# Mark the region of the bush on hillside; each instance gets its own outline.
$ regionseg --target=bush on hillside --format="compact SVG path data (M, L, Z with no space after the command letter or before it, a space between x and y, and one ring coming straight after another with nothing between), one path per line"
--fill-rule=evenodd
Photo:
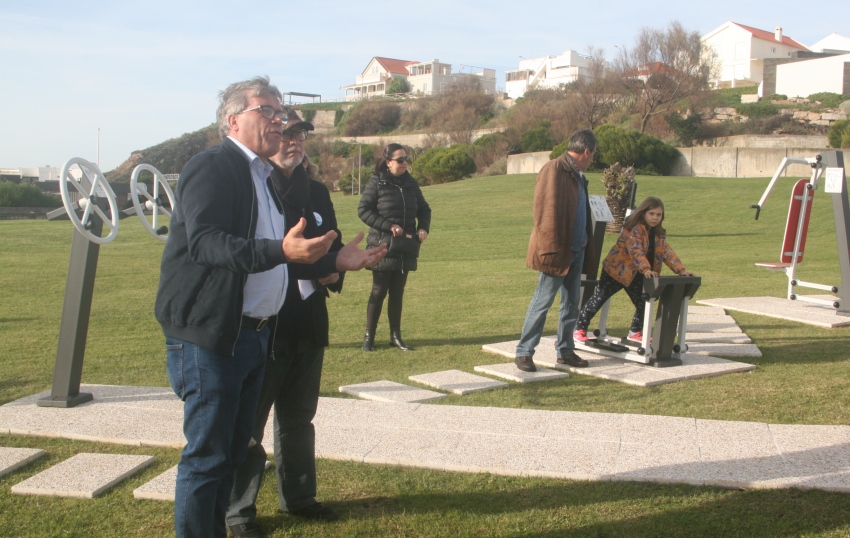
M411 87L409 82L405 78L399 77L393 77L389 83L386 88L386 94L402 94L407 93L411 91Z
M17 184L7 181L0 181L0 207L38 207L57 208L63 205L60 197L56 195L45 193L37 187L33 185Z
M675 112L667 117L666 120L678 139L679 144L683 147L689 147L693 146L693 142L702 131L702 116L699 114L692 114L685 119L677 112Z
M625 166L633 166L638 174L663 175L669 175L680 153L675 148L650 135L642 134L634 130L628 130L612 125L603 125L596 129L595 133L599 143L596 160L604 166L610 166L616 163L621 163Z
M850 120L840 120L832 123L827 134L830 147L835 148L846 148L850 147Z
M746 87L726 88L711 91L711 95L717 98L719 106L724 106L729 107L741 104L741 95L748 94L756 94L758 90L758 86L750 86Z
M831 108L838 108L841 103L848 99L847 96L830 92L820 92L809 95L808 98L810 102L819 101L824 107Z
M435 147L428 150L418 157L414 163L414 177L423 185L435 184L456 181L472 175L476 170L475 162L469 154L467 146L456 145L448 148L444 147Z
M382 101L365 101L357 104L347 111L340 122L341 133L345 136L372 136L390 132L398 126L401 115L401 109L398 103Z
M476 169L480 172L490 168L493 164L502 161L506 162L507 156L519 148L511 148L507 136L502 131L481 136L469 146L469 152L475 163Z
M779 107L766 99L757 103L740 103L734 106L735 110L742 115L751 118L763 118L775 116L779 114Z
M558 143L553 137L548 121L544 121L544 125L540 127L528 130L522 134L520 145L521 151L524 153L542 151L549 151Z

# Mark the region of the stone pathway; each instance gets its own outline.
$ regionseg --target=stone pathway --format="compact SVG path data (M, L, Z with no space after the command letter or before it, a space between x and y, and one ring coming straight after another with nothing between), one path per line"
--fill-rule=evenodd
M316 420L317 455L323 458L454 471L591 480L630 480L746 488L780 488L795 487L850 492L850 426L814 426L707 420L677 417L443 405L391 403L341 398L320 398ZM0 406L0 430L16 434L27 432L45 436L118 442L114 435L101 437L105 421L121 421L133 435L120 441L138 445L169 446L182 429L182 404L176 396L165 397L163 388L84 385L82 389L95 395L93 401L71 409L39 408L35 402L48 391ZM134 491L136 498L173 499L173 468ZM63 491L96 495L97 486L76 485ZM88 462L70 475L93 475L99 466ZM26 487L54 493L59 488L30 485ZM174 418L154 426L165 411Z
M739 297L737 298L723 298L700 300L696 303L742 312L798 322L811 325L828 328L834 328L850 326L850 317L838 316L834 308L803 301L772 297ZM837 297L830 295L813 295L814 298L829 300L837 300Z

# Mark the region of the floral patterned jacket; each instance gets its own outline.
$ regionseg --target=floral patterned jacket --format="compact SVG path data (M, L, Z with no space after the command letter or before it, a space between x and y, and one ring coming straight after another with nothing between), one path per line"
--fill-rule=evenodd
M685 272L686 268L666 240L666 236L656 234L654 259L651 266L646 255L648 247L649 237L647 228L644 223L639 223L630 231L623 228L617 242L612 248L603 262L603 270L610 276L624 286L629 286L637 273L643 274L651 270L659 273L664 262L677 275Z

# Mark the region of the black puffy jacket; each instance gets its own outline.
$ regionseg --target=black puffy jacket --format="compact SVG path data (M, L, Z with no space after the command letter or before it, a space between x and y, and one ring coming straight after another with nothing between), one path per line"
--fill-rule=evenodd
M393 225L400 225L406 234L416 235L417 231L421 229L430 233L431 210L424 198L417 181L406 171L401 177L386 173L371 177L362 194L358 209L359 218L370 227L367 242L368 247L374 247L382 243L389 243L392 234L391 229ZM388 255L372 269L382 271L416 271L418 260L414 257L396 257Z

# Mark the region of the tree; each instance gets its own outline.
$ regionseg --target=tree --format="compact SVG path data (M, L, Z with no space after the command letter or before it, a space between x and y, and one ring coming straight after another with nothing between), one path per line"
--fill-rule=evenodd
M566 87L566 91L574 93L576 97L576 105L577 113L590 129L594 129L601 124L616 106L620 96L614 83L608 76L605 58L603 49L587 48L588 55L590 59L589 74L585 77L581 77L575 82Z
M387 85L385 94L400 94L409 93L411 90L410 84L405 78L399 77L393 77L391 81Z
M637 112L640 116L640 133L644 132L648 122L652 116L667 112L679 101L707 89L714 61L712 50L703 48L699 33L686 31L678 21L672 21L666 30L643 28L637 37L633 49L621 48L615 64L620 83L624 90L634 96Z

